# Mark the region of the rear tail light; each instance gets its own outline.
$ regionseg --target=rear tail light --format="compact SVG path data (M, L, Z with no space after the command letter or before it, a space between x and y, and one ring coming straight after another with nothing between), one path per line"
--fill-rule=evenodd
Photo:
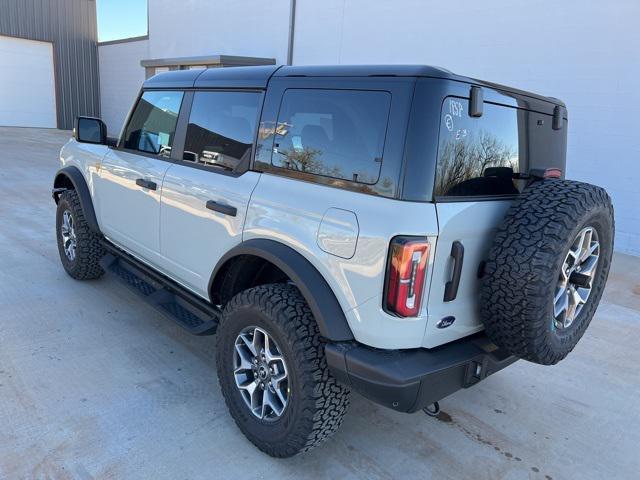
M429 251L429 244L423 237L395 237L391 242L385 288L385 310L403 317L415 316L419 313L425 281Z

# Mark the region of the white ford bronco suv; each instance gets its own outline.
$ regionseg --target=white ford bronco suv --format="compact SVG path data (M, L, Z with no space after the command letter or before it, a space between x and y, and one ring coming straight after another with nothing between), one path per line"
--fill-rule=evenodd
M613 208L603 188L564 179L568 112L559 100L452 74L446 70L424 66L262 66L166 72L146 80L118 139L107 138L105 124L96 118L78 117L73 138L62 149L52 195L57 205L56 230L61 262L73 279L95 279L109 271L189 331L200 336L217 332L216 364L221 389L233 419L253 444L272 456L287 457L314 447L336 431L348 406L350 389L399 412L436 411L437 401L459 389L469 387L519 359L547 365L558 363L573 349L593 317L608 277L613 245Z

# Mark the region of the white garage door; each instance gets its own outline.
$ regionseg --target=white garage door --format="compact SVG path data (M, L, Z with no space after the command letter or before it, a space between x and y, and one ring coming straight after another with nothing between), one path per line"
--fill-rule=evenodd
M52 43L0 36L0 126L19 126L56 128L56 109L53 52Z

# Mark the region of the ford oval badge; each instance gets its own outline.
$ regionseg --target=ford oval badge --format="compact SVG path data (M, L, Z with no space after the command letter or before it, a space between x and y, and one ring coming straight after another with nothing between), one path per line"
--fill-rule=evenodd
M455 321L455 317L453 316L446 316L441 319L436 325L438 329L443 329L448 327L452 325Z

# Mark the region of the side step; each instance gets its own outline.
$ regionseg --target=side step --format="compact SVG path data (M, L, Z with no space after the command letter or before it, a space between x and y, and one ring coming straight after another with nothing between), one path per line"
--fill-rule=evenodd
M101 265L105 271L112 274L132 290L139 294L142 298L194 335L210 335L215 333L221 313L219 309L186 290L181 286L109 243L105 241L104 246L108 253L101 260Z

